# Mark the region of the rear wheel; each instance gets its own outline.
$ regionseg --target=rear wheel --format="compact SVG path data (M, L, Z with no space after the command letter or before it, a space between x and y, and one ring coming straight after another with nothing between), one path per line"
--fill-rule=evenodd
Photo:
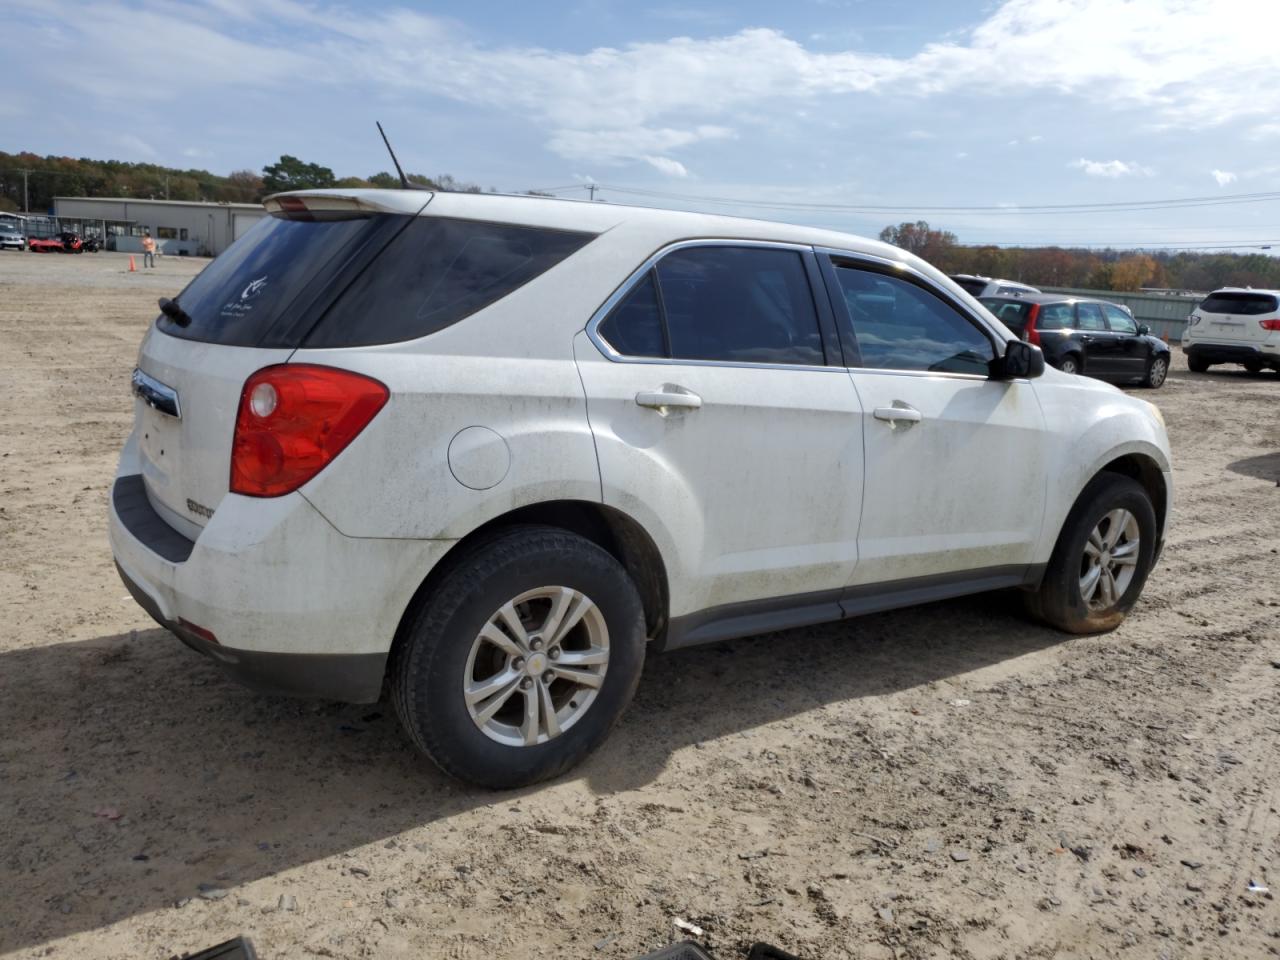
M1256 361L1246 361L1243 365L1248 373L1253 374L1258 374L1262 372L1263 368L1263 363Z
M1156 356L1150 362L1142 382L1143 386L1154 389L1162 386L1167 376L1168 368L1168 359L1163 356Z
M519 526L477 546L454 564L413 618L401 640L391 672L393 703L410 738L444 771L460 779L491 788L515 788L552 777L574 766L603 741L635 693L644 658L645 632L642 605L635 586L617 560L591 541L555 528Z
M1069 354L1064 356L1060 363L1059 368L1062 372L1070 374L1080 374L1083 370L1083 365L1079 357L1074 354Z
M1033 615L1066 632L1080 634L1105 632L1119 626L1140 595L1154 559L1158 523L1148 491L1131 478L1104 472L1087 485L1065 522L1038 593L1031 596L1028 608Z
M1188 366L1191 371L1197 373L1202 373L1208 371L1210 364L1202 358L1198 358L1194 356L1189 356L1187 360Z

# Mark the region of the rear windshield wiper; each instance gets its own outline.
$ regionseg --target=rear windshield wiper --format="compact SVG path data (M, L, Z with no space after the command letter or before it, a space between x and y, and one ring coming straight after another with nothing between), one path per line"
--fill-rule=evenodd
M191 323L192 317L184 310L180 306L176 300L162 297L158 302L159 307L162 313L180 326L185 327Z

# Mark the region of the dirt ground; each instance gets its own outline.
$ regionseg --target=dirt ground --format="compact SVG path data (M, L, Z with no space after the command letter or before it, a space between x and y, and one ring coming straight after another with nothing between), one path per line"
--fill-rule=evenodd
M1167 386L1151 394L1167 418L1176 460L1176 507L1170 542L1133 616L1111 635L1072 639L1028 623L1002 595L950 602L651 658L636 701L611 739L583 768L547 786L501 795L451 783L412 751L388 709L267 698L236 686L149 621L117 580L104 533L107 491L132 412L127 380L157 296L174 294L201 263L164 258L154 270L130 275L120 255L45 256L0 253L0 953L34 957L168 958L247 932L263 957L631 958L683 937L673 918L698 925L718 957L739 957L753 939L772 941L810 960L833 958L1252 958L1280 954L1280 913L1274 900L1280 869L1280 376L1230 369L1192 376L1178 354Z

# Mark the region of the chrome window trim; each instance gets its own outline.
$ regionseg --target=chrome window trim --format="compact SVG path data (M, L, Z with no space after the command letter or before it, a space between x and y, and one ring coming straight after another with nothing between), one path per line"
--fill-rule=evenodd
M625 279L608 299L593 314L586 325L586 332L590 340L607 360L618 363L683 366L761 369L843 373L848 369L838 363L818 365L645 357L637 357L621 354L599 333L599 326L616 307L662 258L677 250L698 247L752 247L793 251L802 254L813 253L815 248L810 245L779 241L724 238L700 238L677 241L663 246L649 257ZM819 318L819 332L823 328Z

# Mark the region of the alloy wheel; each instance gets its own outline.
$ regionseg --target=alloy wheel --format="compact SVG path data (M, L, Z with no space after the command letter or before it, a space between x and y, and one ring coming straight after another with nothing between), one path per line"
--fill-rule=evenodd
M1163 383L1167 375L1168 367L1167 361L1162 358L1158 358L1153 361L1148 380L1151 387L1156 388L1160 387Z
M1140 551L1140 531L1137 518L1126 509L1114 509L1105 514L1099 521L1086 541L1082 558L1079 586L1082 599L1091 611L1100 611L1110 608L1124 595L1135 575Z
M580 720L591 707L603 683L609 660L609 635L604 616L596 604L580 591L561 586L545 586L524 592L495 610L473 641L462 684L464 700L472 720L487 737L508 746L532 746L554 740Z

